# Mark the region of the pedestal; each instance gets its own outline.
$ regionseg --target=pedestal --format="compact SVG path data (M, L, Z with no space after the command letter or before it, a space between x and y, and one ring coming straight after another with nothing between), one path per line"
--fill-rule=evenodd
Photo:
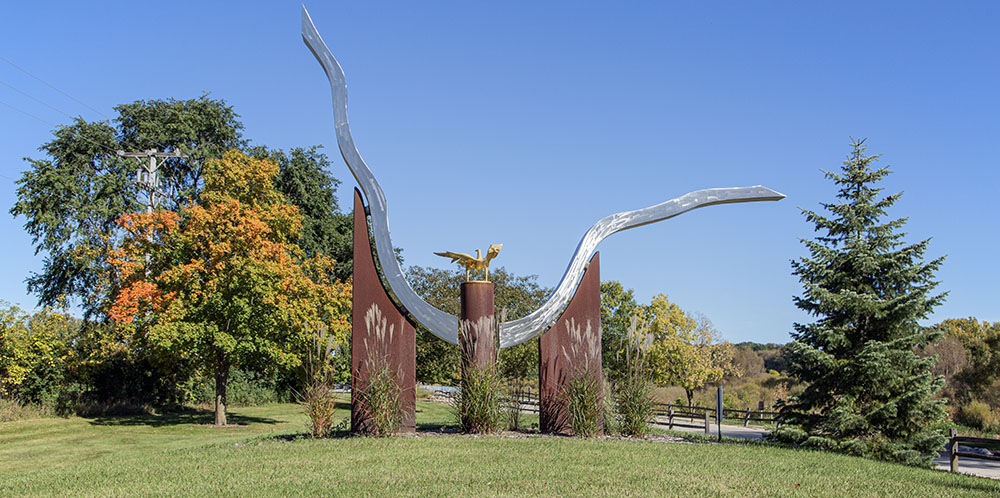
M462 351L463 370L471 366L482 367L491 366L495 361L495 336L496 330L494 300L494 284L490 282L480 281L463 282L460 287L460 319L459 344Z

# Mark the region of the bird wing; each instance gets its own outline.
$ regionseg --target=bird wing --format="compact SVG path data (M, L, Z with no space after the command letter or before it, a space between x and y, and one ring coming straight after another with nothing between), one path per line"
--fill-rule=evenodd
M451 258L451 262L462 261L477 261L477 259L469 254L446 251L447 252L436 252L433 254L444 257Z
M485 257L485 261L487 264L498 255L503 244L492 244L488 249Z

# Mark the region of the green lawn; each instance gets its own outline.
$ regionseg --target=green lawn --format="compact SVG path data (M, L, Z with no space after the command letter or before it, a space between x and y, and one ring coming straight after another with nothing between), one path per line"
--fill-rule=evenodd
M218 429L203 425L211 422L211 413L194 410L172 415L102 419L52 418L0 423L0 495L260 495L337 494L371 496L416 495L622 495L855 496L1000 496L1000 482L906 467L835 454L779 448L764 445L716 444L671 444L659 442L575 439L560 437L471 437L452 435L405 436L383 439L342 437L328 440L312 440L294 436L303 432L305 421L295 404L233 409L231 421L246 426ZM448 406L420 401L417 423L424 428L439 427L452 419Z

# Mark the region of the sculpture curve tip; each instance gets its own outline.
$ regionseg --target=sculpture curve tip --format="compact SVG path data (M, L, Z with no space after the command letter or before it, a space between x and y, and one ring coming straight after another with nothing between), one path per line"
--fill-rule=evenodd
M301 31L304 37L310 29L315 30L315 27L307 10L303 2L301 6L302 15L301 16L301 24L302 28Z
M786 195L780 192L770 189L766 189L769 191L777 198L774 200L779 200L783 199L787 197Z
M787 197L786 195L782 193L769 188L762 185L756 185L751 188L753 188L761 190L763 195L760 196L761 200L769 200L778 201Z

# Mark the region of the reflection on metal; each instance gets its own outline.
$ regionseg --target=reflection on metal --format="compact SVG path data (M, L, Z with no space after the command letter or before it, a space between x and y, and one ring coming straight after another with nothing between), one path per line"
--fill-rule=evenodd
M487 254L485 258L481 257L480 249L476 249L476 256L474 257L468 254L452 252L435 252L434 254L440 256L450 258L452 263L457 263L465 268L467 273L466 281L470 281L470 270L485 270L485 281L488 281L489 267L490 261L496 257L502 247L502 244L491 244L487 250Z
M347 118L347 87L344 72L323 41L303 6L302 25L302 38L325 70L331 85L336 137L342 155L368 201L377 252L386 281L407 312L436 335L452 343L458 344L458 318L435 308L421 299L405 279L392 248L388 225L387 204L384 193L354 144ZM584 271L587 261L601 241L617 232L671 218L700 207L729 203L781 200L784 195L762 186L707 189L693 192L669 201L642 209L614 214L601 219L585 234L555 291L541 308L526 317L500 324L500 347L509 347L531 339L552 325L571 298Z
M782 199L784 195L762 186L721 188L695 191L669 201L642 209L614 214L601 219L587 231L580 242L572 259L555 291L541 308L526 317L501 324L501 348L519 344L539 334L553 324L573 295L577 285L586 268L586 262L603 240L614 233L668 219L698 208L720 204L761 201L776 201Z
M402 305L413 318L443 339L456 344L458 340L458 318L432 307L419 297L405 279L392 248L388 225L386 198L380 186L362 158L353 141L349 126L347 112L347 88L344 72L332 55L315 28L307 12L303 6L302 21L302 37L325 71L331 85L336 136L339 148L344 159L359 185L368 203L378 258L387 283Z

